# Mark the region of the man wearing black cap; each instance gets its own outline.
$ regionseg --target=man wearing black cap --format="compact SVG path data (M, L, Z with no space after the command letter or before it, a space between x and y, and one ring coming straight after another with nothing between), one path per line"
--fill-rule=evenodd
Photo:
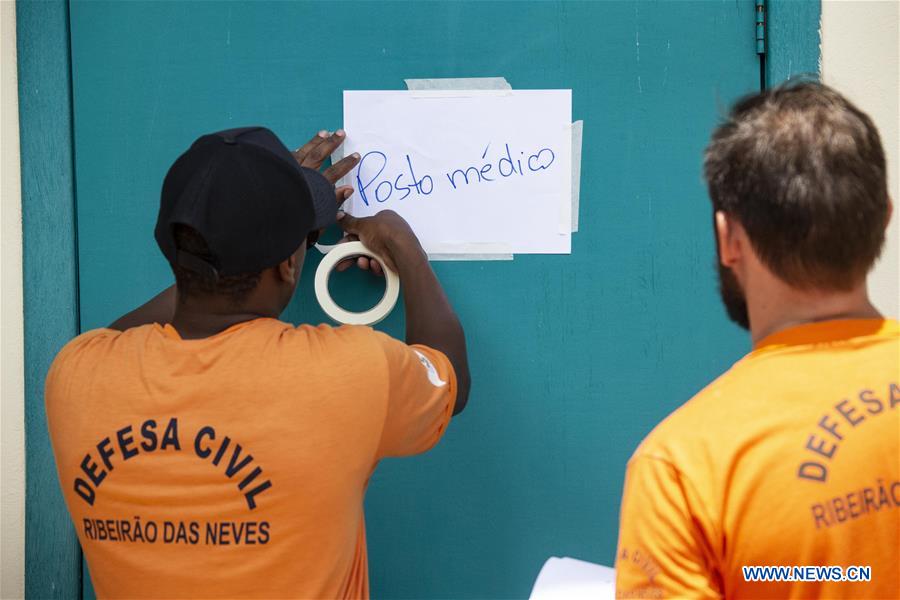
M363 503L367 482L380 458L421 453L432 447L467 401L469 380L463 331L414 234L404 220L390 211L359 219L337 212L353 189L333 185L360 160L354 154L319 172L322 162L344 141L344 131L322 132L292 154L269 130L253 126L200 137L173 165L164 181L155 238L173 270L177 284L106 328L84 333L63 348L51 368L46 385L47 416L62 488L99 597L178 597L353 598L369 596ZM293 326L277 320L295 291L306 252L322 229L339 220L350 239L359 238L399 275L403 284L407 329L405 344L365 327ZM380 272L379 263L359 258L358 266Z

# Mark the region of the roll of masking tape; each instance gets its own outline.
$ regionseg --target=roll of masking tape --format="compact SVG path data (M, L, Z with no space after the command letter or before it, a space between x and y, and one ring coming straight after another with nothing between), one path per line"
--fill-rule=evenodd
M314 285L316 297L323 310L330 318L338 323L360 325L373 325L384 319L395 306L399 296L400 284L398 275L387 267L382 259L366 247L362 242L354 241L337 245L325 254L316 271ZM355 312L346 310L338 306L331 297L328 287L329 279L332 271L338 263L345 259L357 256L366 256L378 260L383 268L386 284L385 292L381 300L372 308L363 312Z

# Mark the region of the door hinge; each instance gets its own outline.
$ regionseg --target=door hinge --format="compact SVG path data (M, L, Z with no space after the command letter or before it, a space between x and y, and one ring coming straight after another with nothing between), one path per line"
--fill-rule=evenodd
M762 55L766 54L767 36L766 20L767 16L766 11L766 4L765 0L756 0L755 4L756 8L756 27L755 31L756 43L756 50L757 54Z
M767 21L766 0L755 0L755 30L756 52L759 58L760 72L760 91L766 90L766 64L767 42Z

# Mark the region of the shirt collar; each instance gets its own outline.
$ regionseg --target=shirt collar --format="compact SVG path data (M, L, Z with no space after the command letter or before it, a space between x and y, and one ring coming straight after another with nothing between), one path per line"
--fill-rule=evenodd
M900 334L900 324L894 319L877 318L873 319L852 319L830 320L803 324L778 331L765 337L754 346L754 353L776 349L788 346L818 344L849 340L854 338L874 336L880 337Z

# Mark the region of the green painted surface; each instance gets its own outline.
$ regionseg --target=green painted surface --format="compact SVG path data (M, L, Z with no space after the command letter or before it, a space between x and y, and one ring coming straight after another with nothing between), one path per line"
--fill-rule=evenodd
M39 2L19 1L16 6L23 215L23 275L24 287L26 482L26 596L39 599L78 597L81 586L81 553L61 495L46 424L43 395L45 374L57 351L77 333L74 185L72 158L70 75L68 32L68 10L65 2Z
M768 9L769 25L768 31L769 47L767 67L767 79L770 86L802 76L818 78L820 53L820 27L821 5L818 0L768 0Z
M627 457L652 426L730 364L747 348L747 338L727 322L715 292L709 207L700 178L700 155L716 118L734 98L757 88L758 70L754 46L752 1L661 4L627 3L117 3L75 2L71 12L82 324L86 329L106 324L172 281L152 238L159 190L167 166L201 132L258 122L272 127L290 145L297 145L320 127L340 127L342 89L401 89L405 77L505 76L517 88L573 88L573 116L585 120L580 232L574 236L572 256L519 257L513 262L436 264L436 268L468 331L473 377L471 405L434 452L415 459L386 461L373 478L367 500L371 574L375 597L524 597L547 556L567 555L608 564L613 562L622 478ZM310 292L314 259L285 318L295 322L324 320ZM374 294L374 285L357 276L341 293ZM403 329L399 310L380 327L398 336Z

